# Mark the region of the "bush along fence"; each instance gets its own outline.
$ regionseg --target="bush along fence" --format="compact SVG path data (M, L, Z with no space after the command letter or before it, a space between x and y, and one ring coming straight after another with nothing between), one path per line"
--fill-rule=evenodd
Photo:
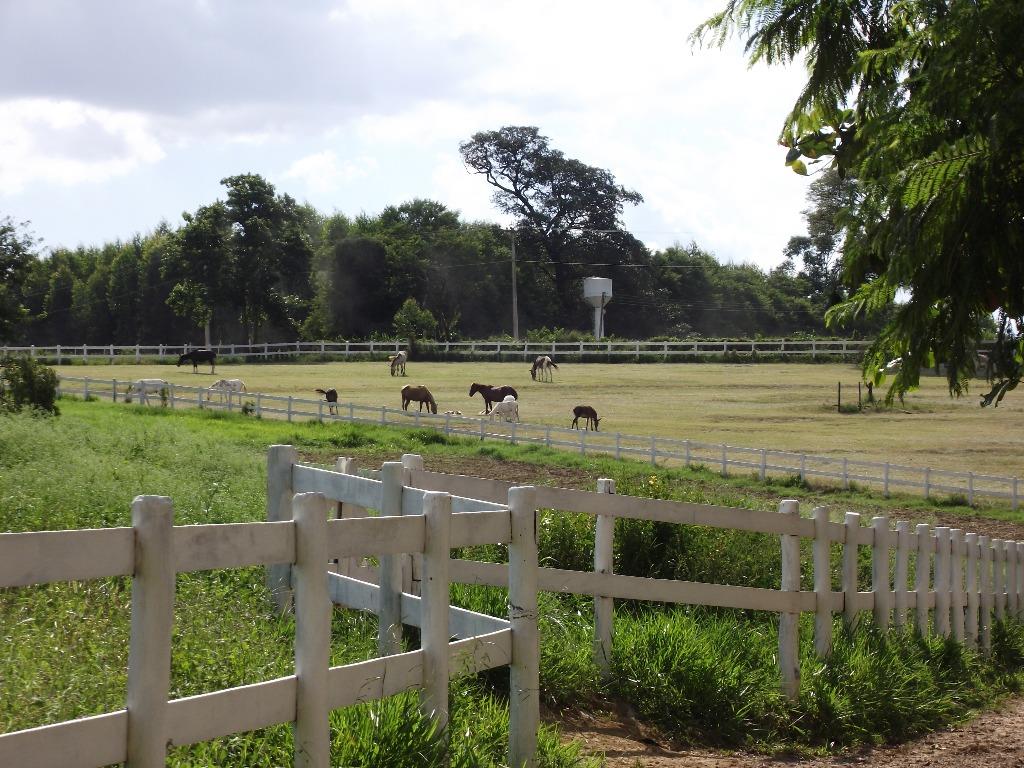
M281 723L294 723L294 765L298 768L328 768L330 761L329 711L419 688L422 710L443 730L447 722L449 677L508 665L510 669L510 765L533 766L539 717L539 655L536 600L537 549L533 492L529 487L512 489L500 504L403 487L402 463L385 463L379 481L298 465L291 447L275 446L269 451L268 522L174 527L171 499L144 495L133 501L131 528L0 534L0 588L132 575L131 626L125 710L0 735L0 766L90 768L125 762L133 768L164 767L168 745L186 745ZM267 564L272 595L295 613L294 675L168 702L176 573ZM450 548L495 542L508 544L510 613L508 621L449 606ZM375 612L381 617L380 657L362 663L329 667L332 603ZM331 559L376 556L381 564L379 587L329 571ZM421 597L403 593L391 575L399 553L415 553L420 569ZM401 654L398 648L402 622L420 627L421 648ZM379 516L336 520L338 504L374 507Z
M923 635L932 633L987 652L991 649L993 620L1018 620L1024 612L1024 542L1000 540L948 528L898 521L893 528L887 517L874 517L866 528L857 513L847 513L843 522L832 522L827 506L815 507L810 519L801 516L798 501L783 500L773 512L616 495L614 480L600 479L595 492L540 486L531 489L531 501L540 508L595 516L594 570L580 571L543 567L536 570L532 588L594 597L594 652L596 665L607 674L613 652L613 600L637 600L779 613L778 654L782 690L791 700L799 696L799 614L814 613L814 649L821 658L830 654L835 614L853 626L868 611L880 631L911 626ZM781 546L781 575L779 590L629 576L613 573L615 521L617 517L779 535ZM418 495L433 491L502 504L514 487L504 481L426 471L421 456L409 454L402 457L403 479L402 502L392 501L393 509L416 513ZM381 584L381 626L393 626L398 607L384 613L385 591L415 593L428 576L426 566L414 555L382 562L378 568L350 562L337 567L358 580ZM451 582L505 587L517 578L514 565L454 559L448 565ZM291 474L298 482L314 471L295 462L294 455L279 447L269 473L287 479L286 459L291 461ZM804 590L800 539L811 540L813 590ZM861 584L857 576L861 547L871 548L871 584ZM386 463L382 472L361 472L394 484L398 466ZM838 589L833 577L832 548L842 549ZM357 471L354 460L339 458L335 468L346 473ZM344 517L365 515L365 509L344 507L337 512ZM284 505L274 508L272 520L288 516ZM284 584L283 574L273 583Z
M417 341L417 350L426 357L491 357L501 359L528 359L541 355L582 360L624 358L649 359L687 359L760 356L770 358L859 359L872 342L863 340L821 339L798 340L786 339L735 339L706 341L603 341L543 342L484 341L447 342ZM307 356L339 358L362 357L378 357L396 353L407 346L407 341L369 341L363 342L296 341L274 343L210 345L219 355L252 360L266 360ZM3 346L2 354L27 354L58 365L75 362L141 362L145 359L168 360L200 347L194 345L109 345Z
M683 439L581 430L446 414L432 414L378 406L338 403L334 414L326 401L247 392L244 403L238 396L216 393L208 401L209 389L169 384L161 400L172 408L193 406L234 411L245 409L257 416L325 422L336 421L434 429L449 435L570 450L584 456L598 454L649 461L652 465L699 466L720 471L723 476L744 471L764 481L771 477L798 477L802 483L810 479L830 481L848 490L853 484L878 490L888 497L893 490L924 494L925 499L944 493L962 497L970 507L981 497L1007 502L1014 511L1018 510L1023 492L1019 478L962 471L915 467L895 463L822 456L764 448L753 448ZM124 401L128 381L61 376L61 393Z

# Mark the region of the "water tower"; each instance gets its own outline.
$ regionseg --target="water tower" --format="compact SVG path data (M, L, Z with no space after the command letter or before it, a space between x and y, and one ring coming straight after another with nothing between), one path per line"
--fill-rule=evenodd
M604 316L605 308L612 298L612 280L608 278L596 277L586 277L583 282L583 296L585 301L594 308L594 334L596 341L604 337Z

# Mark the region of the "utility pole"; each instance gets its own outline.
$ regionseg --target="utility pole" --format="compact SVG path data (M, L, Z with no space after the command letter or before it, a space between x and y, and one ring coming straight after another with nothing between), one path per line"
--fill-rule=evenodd
M512 309L513 339L519 341L519 327L517 297L517 281L516 258L516 234L514 228L510 232L511 241L512 275Z

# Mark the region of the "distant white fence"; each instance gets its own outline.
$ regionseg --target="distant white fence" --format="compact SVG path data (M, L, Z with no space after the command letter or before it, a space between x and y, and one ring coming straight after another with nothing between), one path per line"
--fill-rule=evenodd
M447 435L566 449L585 455L600 454L646 460L653 464L671 464L718 469L723 476L739 471L753 474L763 481L770 476L799 477L802 482L812 478L833 481L847 489L853 484L880 490L886 497L894 490L922 493L927 499L936 494L961 495L971 507L979 497L1004 500L1015 510L1020 507L1021 493L1019 478L964 471L923 468L894 463L812 455L804 453L680 439L580 430L446 414L434 414L377 406L338 402L336 414L331 414L326 401L256 393L245 394L255 415L298 420L337 421L435 429ZM60 392L122 401L129 381L62 376ZM236 411L243 406L237 395L221 403L218 395L206 402L209 389L169 384L166 403L171 408L195 406Z
M133 504L131 528L0 534L0 588L132 575L131 632L125 710L0 735L0 765L24 768L93 768L126 761L133 768L164 767L168 745L186 745L281 723L294 723L294 766L324 768L330 765L329 711L419 688L422 710L444 729L448 718L449 677L510 665L510 765L533 766L539 711L535 514L531 488L512 489L502 504L401 487L402 464L386 464L380 481L297 465L290 447L271 449L268 482L268 522L174 527L170 498L140 495ZM274 680L168 701L176 573L271 564L271 575L288 572L286 584L271 583L279 600L286 593L295 613L295 674ZM488 542L508 543L509 602L516 607L507 621L449 606L450 548ZM330 668L331 602L381 614L381 658ZM422 597L391 591L385 576L398 553L417 553L422 575ZM329 559L376 555L382 563L381 587L329 572ZM403 622L421 627L421 649L399 654L395 640ZM382 516L331 520L337 503L356 503L379 509Z
M436 355L520 357L526 359L541 355L560 357L645 357L660 358L666 355L684 357L720 357L725 355L794 357L850 359L860 357L872 342L863 340L821 339L800 340L782 339L760 339L756 340L674 341L514 342L510 341L417 342L419 347ZM331 342L326 341L308 342L290 342L249 344L219 344L210 346L220 355L260 360L300 356L357 357L393 354L406 347L406 341ZM59 364L75 361L141 362L146 359L168 360L200 347L193 345L116 345L3 346L3 353L24 353Z

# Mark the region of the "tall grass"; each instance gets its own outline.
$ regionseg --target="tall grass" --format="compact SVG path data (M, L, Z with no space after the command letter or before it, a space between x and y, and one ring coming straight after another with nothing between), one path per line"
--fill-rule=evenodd
M61 418L0 417L0 530L12 531L130 525L130 500L140 492L172 496L177 524L257 520L265 517L265 439L246 430L257 424L236 419L182 418L156 411L109 409L100 404L68 403ZM5 732L124 708L129 625L130 579L114 578L0 591L0 731ZM269 679L293 673L294 619L275 615L265 587L262 568L245 568L177 575L171 668L171 696L175 698ZM332 713L332 763L357 766L439 766L449 744L451 766L502 766L508 739L507 703L493 685L468 677L452 685L450 729L442 735L419 712L415 693ZM276 766L291 763L292 730L284 725L170 750L169 766ZM376 619L371 615L336 608L332 616L331 664L338 665L374 657L376 650ZM547 729L540 741L540 764L554 768L597 764ZM291 431L300 444L354 440L357 432L334 434L300 425ZM374 441L372 430L358 433L358 438L390 452L387 439Z
M802 697L793 705L780 696L775 614L677 607L639 602L617 602L611 679L601 680L591 657L592 601L588 596L541 594L541 693L549 704L572 705L614 697L628 701L639 715L679 740L766 749L832 750L867 742L896 741L957 720L1020 686L1024 631L1013 623L995 627L993 655L986 658L949 643L897 632L882 637L867 624L853 633L837 628L835 652L825 663L813 657L809 615L802 620ZM177 523L255 520L264 517L265 451L270 443L294 443L304 458L326 461L339 452L359 456L368 465L410 451L443 461L516 462L517 472L542 474L555 467L583 478L614 477L620 493L766 509L779 501L761 485L738 478L710 480L698 471L654 469L639 463L577 457L534 447L517 447L448 439L432 432L349 425L288 424L206 412L176 413L65 401L61 419L4 418L0 434L0 531L129 524L129 500L138 493L161 493L174 498ZM123 707L129 589L125 579L0 591L0 620L7 641L0 653L0 729L9 730ZM171 682L175 697L266 679L291 672L293 623L271 611L259 568L179 575ZM615 526L617 573L779 588L779 546L777 537L622 519ZM439 736L417 714L412 696L333 713L333 761L361 765L432 765L438 756ZM497 765L507 734L507 673L499 669L452 684L452 765ZM276 765L290 759L290 729L277 727L173 751L172 765ZM593 562L593 517L543 510L540 520L540 557L545 566L590 570ZM336 610L332 627L333 665L374 655L375 619L356 612ZM507 612L507 591L498 588L452 585L452 602L496 616ZM544 733L543 763L552 766L583 764L576 747L559 747L554 733ZM505 547L491 545L456 554L486 560L503 560ZM867 512L885 501L852 495L843 498ZM871 569L865 550L859 571L866 584ZM786 496L811 495L805 488L786 488ZM840 547L832 555L838 572Z

